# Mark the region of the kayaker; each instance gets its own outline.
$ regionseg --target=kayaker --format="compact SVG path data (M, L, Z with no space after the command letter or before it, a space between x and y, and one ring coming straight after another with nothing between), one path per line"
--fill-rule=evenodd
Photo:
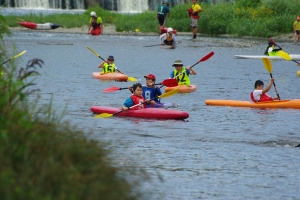
M299 16L295 19L297 20L293 23L294 37L294 44L298 44L299 43L300 37L300 16ZM297 36L298 37L298 41L297 39L298 42L296 42Z
M146 104L147 106L152 105L152 106L156 104L156 103L160 104L160 99L155 97L162 95L162 93L159 87L156 86L155 83L156 78L154 74L149 74L143 77L146 78L146 86L142 86L143 90L143 94L142 94L145 99L153 99ZM133 88L131 87L129 87L129 89L133 94Z
M178 82L178 85L190 85L190 80L189 75L195 75L197 74L195 70L189 66L185 67L183 67L183 64L181 60L175 60L175 61L172 66L176 68L170 73L170 78L176 78Z
M143 96L143 86L139 83L135 83L132 87L133 94L125 101L122 107L123 110L127 110L131 107L135 105L136 105L138 106L136 106L130 109L141 109L146 107L145 102L147 102ZM139 105L137 104L141 104Z
M102 68L102 74L107 73L114 73L117 69L117 68L114 62L114 58L111 54L110 56L108 56L107 60L102 62L98 67L98 68Z
M175 46L175 44L176 38L174 32L173 34L173 30L170 26L167 30L167 33L162 34L160 37L160 45L166 44L165 45Z
M90 18L91 16L89 23L88 30L88 34L96 35L100 35L103 31L103 25L102 20L99 16L98 18L96 14L93 10L90 14Z
M275 45L271 40L268 44L268 47L266 49L264 54L266 55L273 56L278 56L277 52L283 49L280 47L277 49L275 49Z
M161 30L164 26L165 20L166 20L166 16L167 14L170 21L170 11L168 5L169 7L169 3L165 1L165 2L162 3L164 4L158 5L157 12L157 16L156 16L158 20L159 24L158 26L159 30L160 35L161 34Z
M253 102L257 102L270 101L278 100L278 98L273 98L269 95L266 93L271 89L273 82L274 84L274 78L272 78L271 77L270 82L266 88L264 88L264 84L263 81L259 80L256 81L254 85L254 91L250 93L250 97Z

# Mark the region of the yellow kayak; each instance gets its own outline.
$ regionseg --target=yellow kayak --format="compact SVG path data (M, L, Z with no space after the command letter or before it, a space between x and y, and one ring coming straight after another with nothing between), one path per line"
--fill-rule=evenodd
M216 100L208 99L210 100L206 100L205 103L206 105L217 106L221 106L240 107L261 108L289 108L300 109L300 99L288 100L269 101L263 102L258 102L256 103L248 101L230 100Z

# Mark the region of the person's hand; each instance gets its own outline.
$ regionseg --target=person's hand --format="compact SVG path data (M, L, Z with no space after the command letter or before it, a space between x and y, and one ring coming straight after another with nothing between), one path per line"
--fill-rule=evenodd
M274 82L274 78L272 78L269 80L273 83Z
M300 66L300 62L298 62L297 66Z

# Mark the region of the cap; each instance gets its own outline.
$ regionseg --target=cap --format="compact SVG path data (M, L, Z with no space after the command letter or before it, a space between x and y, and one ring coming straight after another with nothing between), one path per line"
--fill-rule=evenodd
M181 60L175 60L175 61L172 66L175 67L173 66L179 65L183 66L183 64Z
M171 27L167 29L167 32L173 32L173 29Z
M156 78L153 74L149 74L146 76L144 76L144 78L148 78L154 80L156 80Z
M114 58L111 54L110 56L108 56L107 60L114 60Z

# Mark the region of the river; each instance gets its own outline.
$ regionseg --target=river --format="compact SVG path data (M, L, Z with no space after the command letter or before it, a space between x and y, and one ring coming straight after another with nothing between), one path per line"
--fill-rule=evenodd
M81 130L94 133L89 137L104 141L109 141L118 165L125 166L134 165L146 170L152 178L151 184L145 184L146 189L153 192L153 199L187 199L299 199L300 177L300 148L293 147L300 143L299 123L300 111L293 109L258 109L208 106L204 103L206 99L225 99L248 100L255 81L260 78L267 84L271 79L261 60L234 59L235 54L261 55L267 46L268 41L225 38L199 38L195 41L189 40L190 36L177 36L179 43L176 49L172 50L157 46L145 47L159 42L158 36L119 36L105 35L98 37L81 34L43 32L28 30L24 31L13 31L12 37L5 37L5 44L11 49L16 44L16 52L27 50L25 54L15 60L18 65L25 65L28 60L39 57L46 63L40 71L41 75L36 81L37 87L41 89L41 104L48 104L53 96L53 107L59 115L65 109L65 119ZM177 94L161 101L176 103L175 109L189 112L190 116L186 121L159 120L113 117L105 119L95 119L89 109L94 105L120 107L130 94L126 89L112 93L103 93L104 89L113 86L128 87L133 82L103 82L92 78L92 72L100 70L96 67L103 61L85 47L89 46L104 58L113 55L118 68L129 76L134 77L145 83L143 76L151 73L155 74L158 82L168 78L175 60L181 59L184 65L192 65L211 52L215 53L213 57L195 66L197 76L191 76L191 82L199 87L196 92L188 94ZM300 90L300 78L295 75L299 69L294 62L284 61L272 61L272 71L278 91L282 99L292 99L299 98ZM299 47L294 45L290 43L279 43L287 53L299 54ZM268 93L275 97L274 87Z

